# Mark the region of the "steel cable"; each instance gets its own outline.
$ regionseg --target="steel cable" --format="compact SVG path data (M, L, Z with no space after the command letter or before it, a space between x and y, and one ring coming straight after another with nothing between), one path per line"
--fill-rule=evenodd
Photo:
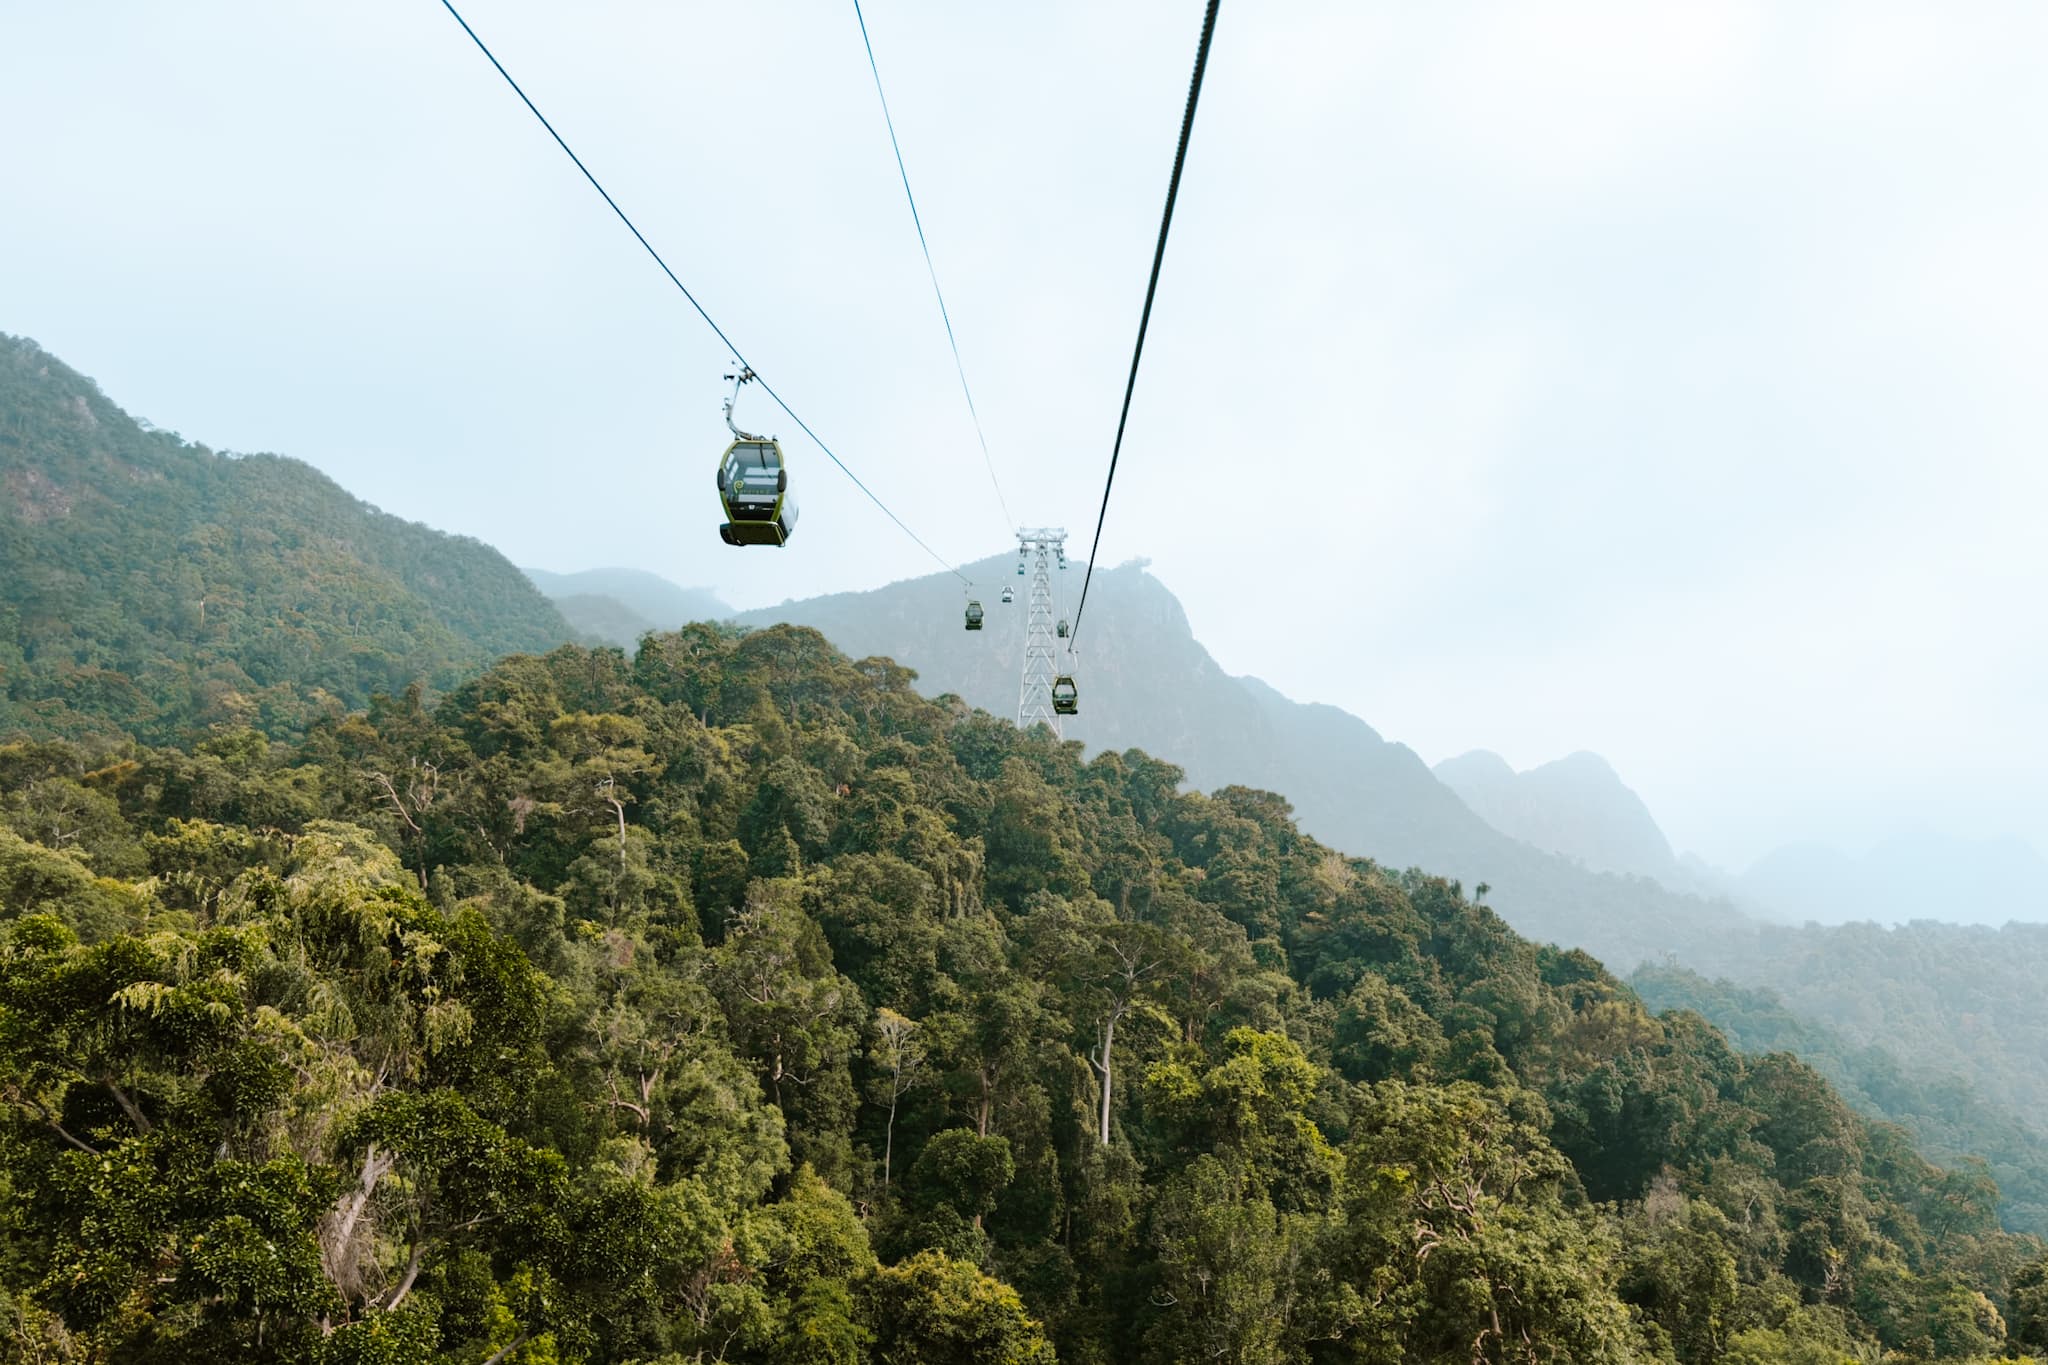
M1163 213L1100 510L1081 593L1069 634L1069 651L1073 649L1079 633L1127 422L1173 215L1210 48L1220 0L1208 1Z
M694 309L730 351L740 366L755 369L736 345L685 285L505 68L449 0L441 0L446 9L617 216ZM933 559L954 576L971 585L971 580L936 552L876 495L757 372L755 380L776 404L880 510Z

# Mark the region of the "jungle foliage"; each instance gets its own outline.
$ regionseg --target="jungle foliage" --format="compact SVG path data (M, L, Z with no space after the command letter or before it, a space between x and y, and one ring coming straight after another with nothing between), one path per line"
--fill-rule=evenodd
M691 627L640 646L510 657L429 707L417 688L323 719L289 745L225 723L188 747L26 740L0 747L0 1347L16 1361L616 1362L1098 1362L1857 1362L1985 1359L2048 1347L2048 1264L2037 1241L2000 1230L1989 1176L1930 1166L1903 1133L1856 1117L1817 1072L1784 1053L1747 1059L1694 1013L1652 1014L1589 955L1530 944L1454 883L1342 856L1299 833L1282 798L1246 788L1183 793L1180 770L1134 751L1098 755L916 690L886 659L847 660L810 630Z
M1764 1040L1782 1028L1770 1015L1773 1000L1832 1039L1815 1050L1850 1056L1880 1050L1897 1061L1897 1082L1875 1074L1873 1094L1889 1089L1901 1120L1925 1131L1932 1142L1979 1152L2008 1171L2016 1201L2028 1205L2032 1227L2048 1220L2048 1168L2030 1155L2048 1143L2048 994L2039 987L2048 966L2048 923L2016 921L1997 927L1919 919L1888 927L1873 922L1759 926L1755 934L1701 942L1680 956L1681 963L1709 979L1725 978L1769 997L1726 992L1717 986L1700 994L1731 1025ZM1983 1103L1969 1096L1995 1098L2025 1127L2021 1134L1993 1137L2000 1124L1982 1121ZM1929 904L1929 915L1955 913L1951 905Z
M297 733L315 716L363 707L376 692L396 693L417 678L444 688L511 651L545 649L571 637L567 623L526 577L489 546L379 513L304 463L272 455L226 456L141 424L107 399L92 382L27 340L0 334L0 656L0 733L181 741L198 725L225 723L255 727L275 737Z
M1737 1047L1748 1052L1790 1051L1817 1067L1856 1110L1906 1128L1920 1150L1942 1164L1960 1166L1981 1159L1996 1179L2001 1192L2000 1219L2010 1229L2048 1237L2048 1137L2013 1110L1990 1101L1966 1068L1929 1065L1928 1053L1851 1042L1838 1030L1793 1012L1773 990L1741 988L1725 980L1711 981L1679 966L1643 966L1628 981L1653 1009L1691 1009L1711 1021ZM1892 1008L1905 1025L1919 1012L1901 999ZM1905 1056L1917 1057L1919 1065L1908 1065Z

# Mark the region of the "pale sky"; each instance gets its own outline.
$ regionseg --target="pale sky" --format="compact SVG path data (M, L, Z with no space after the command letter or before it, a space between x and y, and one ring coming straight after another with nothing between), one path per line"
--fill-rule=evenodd
M1149 557L1224 667L1348 709L1431 760L1485 746L1526 767L1583 747L1607 755L1682 847L1734 866L1792 839L1860 848L1891 832L2016 833L2048 848L2047 582L2048 406L2048 9L2036 4L1396 4L1225 1L1102 558ZM220 448L298 455L385 510L491 541L517 562L555 569L634 564L749 606L907 577L933 565L806 444L789 445L804 519L787 553L722 547L712 486L725 353L433 0L104 2L0 12L0 329L34 337L139 415ZM850 3L469 3L464 13L772 384L947 559L976 559L1006 545L902 199ZM1091 529L1200 19L1201 1L1009 5L871 0L867 17L997 466L1020 521ZM751 394L742 419L792 436Z

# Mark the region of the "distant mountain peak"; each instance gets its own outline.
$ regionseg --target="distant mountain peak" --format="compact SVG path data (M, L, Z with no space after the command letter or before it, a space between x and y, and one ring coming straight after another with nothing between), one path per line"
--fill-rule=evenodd
M1474 782L1479 781L1511 783L1516 776L1515 771L1502 756L1490 750L1475 749L1436 764L1433 769L1438 778L1457 788L1460 782Z
M1477 749L1437 764L1433 772L1493 828L1543 850L1573 859L1594 870L1649 877L1680 888L1692 883L1642 799L1622 782L1609 760L1584 749L1518 773L1499 754Z
M1621 779L1612 764L1600 754L1587 750L1579 750L1539 766L1539 770L1553 770L1561 772L1579 773L1609 779L1619 784Z

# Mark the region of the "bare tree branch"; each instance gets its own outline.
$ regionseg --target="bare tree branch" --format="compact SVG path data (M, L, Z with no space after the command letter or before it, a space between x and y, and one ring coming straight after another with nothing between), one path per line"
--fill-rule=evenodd
M60 1123L53 1112L33 1097L16 1095L16 1101L34 1109L41 1117L44 1123L67 1143L78 1150L94 1156L102 1155L101 1151L73 1135Z
M531 1334L529 1330L523 1331L504 1347L483 1361L481 1365L498 1365L525 1343Z
M108 1075L102 1078L102 1082L111 1093L122 1110L142 1133L148 1133L153 1126L137 1105L122 1089L112 1076Z

